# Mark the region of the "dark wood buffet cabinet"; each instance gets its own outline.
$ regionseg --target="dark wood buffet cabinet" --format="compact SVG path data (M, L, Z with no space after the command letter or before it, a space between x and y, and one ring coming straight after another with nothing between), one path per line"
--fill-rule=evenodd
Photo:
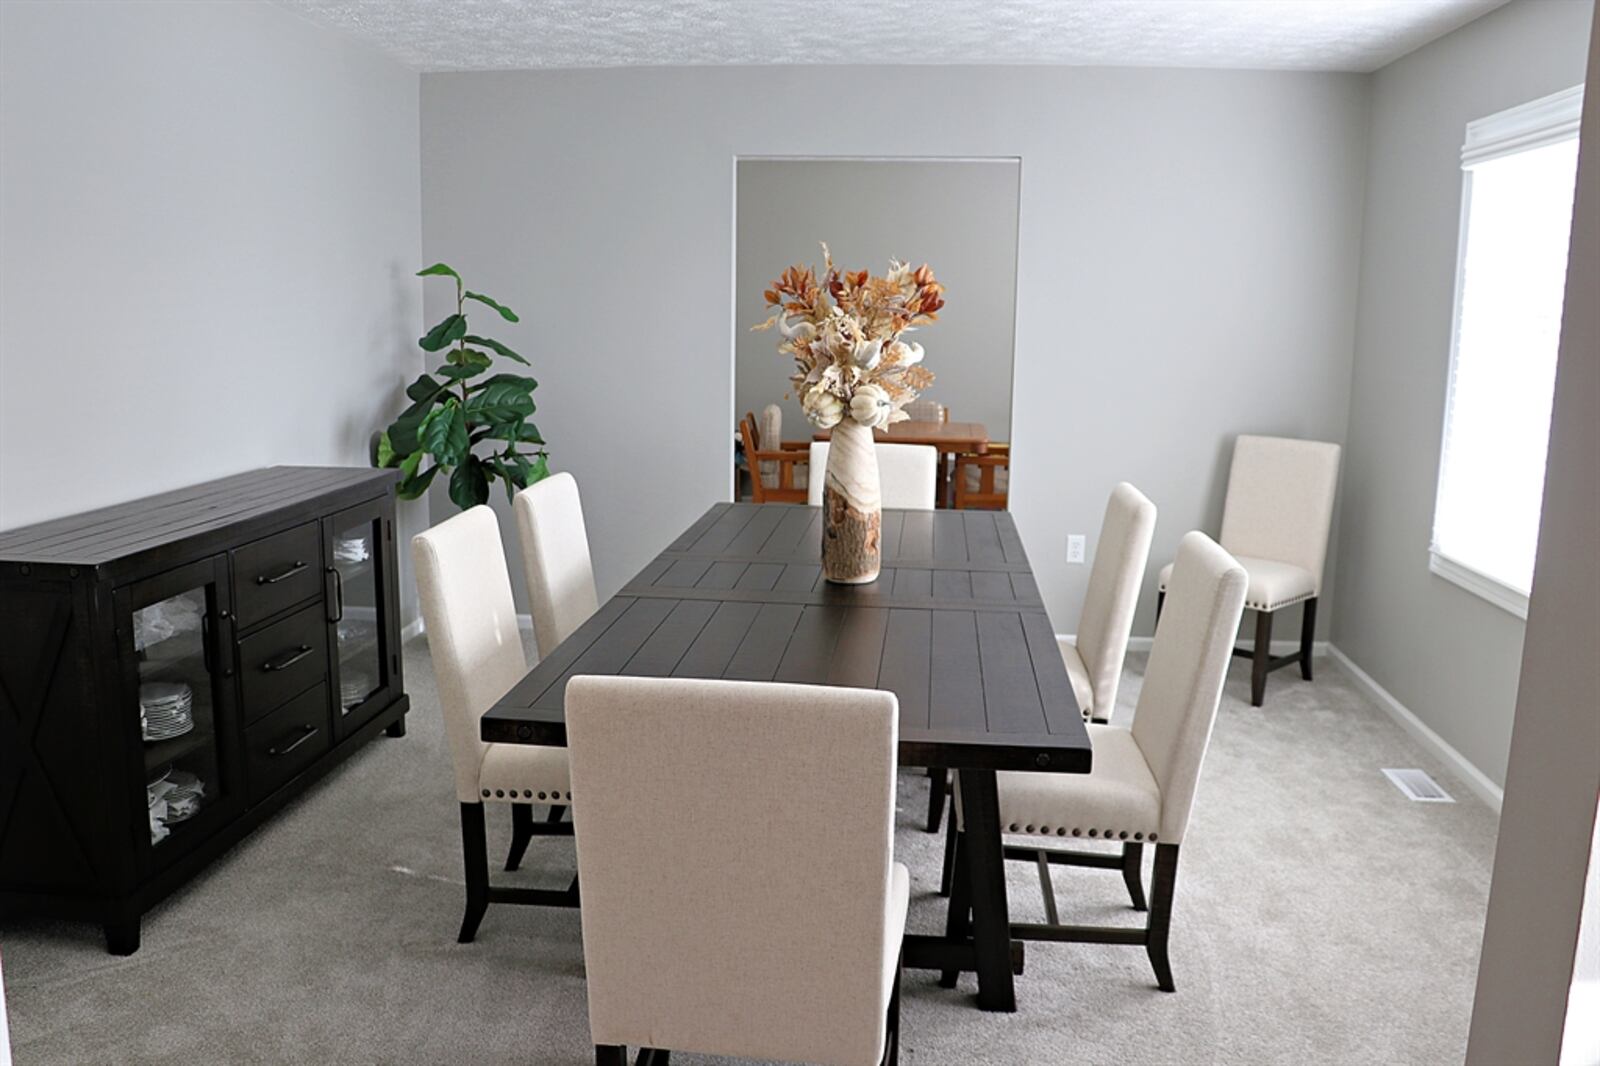
M0 534L0 915L33 913L100 922L111 953L130 954L139 946L141 917L148 909L379 731L402 737L408 705L401 670L394 471L277 466Z

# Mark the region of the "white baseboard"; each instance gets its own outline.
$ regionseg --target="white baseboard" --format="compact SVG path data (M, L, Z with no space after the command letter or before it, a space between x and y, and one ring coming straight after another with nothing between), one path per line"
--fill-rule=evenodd
M423 619L420 615L402 629L402 643L425 633L425 625ZM532 632L533 627L531 614L517 614L516 619L519 630Z
M1469 760L1435 732L1336 646L1329 646L1330 655L1369 698L1390 715L1401 728L1433 756L1446 765L1469 790L1498 814L1502 808L1503 790Z

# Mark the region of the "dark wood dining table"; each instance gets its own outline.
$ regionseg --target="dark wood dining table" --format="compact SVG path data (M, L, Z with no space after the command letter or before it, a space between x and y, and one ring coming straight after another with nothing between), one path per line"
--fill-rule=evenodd
M986 454L989 442L986 425L975 422L952 422L925 420L907 420L873 431L876 442L933 446L938 452L936 491L936 507L943 508L950 506L951 502L948 486L955 457L961 454ZM828 441L832 435L828 429L814 432L813 441Z
M797 505L715 504L481 718L481 737L490 742L565 746L563 702L567 680L581 674L735 679L877 688L895 692L899 706L899 765L957 769L964 820L963 861L972 916L958 915L943 935L906 935L904 960L907 967L977 973L980 1008L1015 1010L1014 975L1022 970L1023 944L1010 935L995 773L1001 769L1085 774L1091 767L1090 742L1020 537L1007 511L883 511L883 569L875 583L846 587L825 582L820 567L821 509Z

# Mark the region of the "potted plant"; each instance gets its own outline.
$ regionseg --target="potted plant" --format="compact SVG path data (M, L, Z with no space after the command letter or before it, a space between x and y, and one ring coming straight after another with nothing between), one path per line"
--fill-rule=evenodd
M488 502L491 481L503 480L507 496L548 476L548 453L536 426L527 420L537 409L531 394L538 384L532 377L502 372L483 377L495 366L495 355L528 366L527 359L497 340L469 332L466 301L475 301L512 323L520 320L513 311L486 295L466 289L458 272L441 262L418 272L418 277L447 276L455 281L457 309L419 339L420 348L429 353L447 351L444 364L432 373L423 373L405 391L413 403L378 437L375 465L399 469L398 497L409 500L422 496L437 476L447 476L451 500L462 510Z

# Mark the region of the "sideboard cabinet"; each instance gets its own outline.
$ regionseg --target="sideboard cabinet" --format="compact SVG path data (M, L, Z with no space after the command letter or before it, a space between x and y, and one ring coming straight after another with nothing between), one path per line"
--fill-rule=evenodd
M100 922L114 954L137 951L143 913L379 731L402 737L408 702L402 684L394 471L279 466L0 534L0 915L35 913Z

